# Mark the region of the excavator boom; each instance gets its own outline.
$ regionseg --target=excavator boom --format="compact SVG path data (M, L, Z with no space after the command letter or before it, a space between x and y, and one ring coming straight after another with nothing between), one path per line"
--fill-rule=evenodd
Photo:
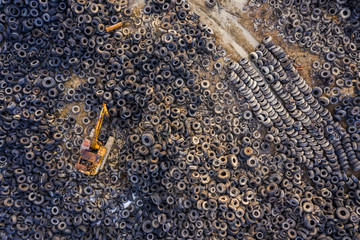
M91 141L91 149L98 150L102 145L98 140L98 138L103 121L103 120L105 116L107 117L109 116L106 104L104 103L101 111L95 128L95 132L93 137Z

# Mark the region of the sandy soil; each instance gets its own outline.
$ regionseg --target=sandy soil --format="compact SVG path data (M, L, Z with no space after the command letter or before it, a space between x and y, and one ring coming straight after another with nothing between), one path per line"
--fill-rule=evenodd
M248 57L249 52L253 51L254 47L258 45L258 41L241 25L238 19L238 16L242 9L245 5L246 1L226 0L218 1L218 4L213 8L207 7L204 0L190 0L193 11L200 15L200 19L205 23L209 25L213 30L217 39L217 41L221 43L224 49L235 59L239 59L243 57ZM230 7L233 12L234 10L239 14L231 14Z

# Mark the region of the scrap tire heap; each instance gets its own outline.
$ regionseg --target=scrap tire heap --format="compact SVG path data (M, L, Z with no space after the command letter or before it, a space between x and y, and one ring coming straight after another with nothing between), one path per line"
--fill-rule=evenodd
M212 29L204 23L185 0L151 0L141 9L131 9L127 0L13 0L1 0L0 8L0 239L212 239L359 239L360 191L357 177L347 171L360 168L359 157L360 145L356 139L355 131L341 126L337 116L329 111L319 88L311 88L299 74L284 50L267 36L248 58L227 61L226 53L217 42ZM105 168L95 176L87 176L80 173L74 167L79 158L79 150L84 136L88 135L103 103L107 104L110 116L99 136L102 143L111 135L117 138ZM106 33L106 28L121 21L125 24L120 28ZM354 107L350 112L353 119L357 119L359 108ZM348 100L355 105L359 99Z

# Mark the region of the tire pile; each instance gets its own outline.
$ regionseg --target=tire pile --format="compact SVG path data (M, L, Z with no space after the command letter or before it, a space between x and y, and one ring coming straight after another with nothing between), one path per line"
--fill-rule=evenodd
M351 0L318 0L314 1L284 0L273 0L267 1L251 0L248 4L258 6L268 3L271 9L273 14L268 24L284 35L284 40L292 44L298 44L299 47L312 54L320 56L320 61L313 61L310 76L315 80L317 88L316 95L321 96L320 101L321 104L330 108L334 108L334 117L336 121L345 123L348 131L351 136L351 140L358 143L360 142L360 115L358 114L360 101L360 76L359 72L360 62L360 5L359 1Z
M228 63L222 59L226 54L217 43L212 30L190 11L190 5L184 0L149 0L140 13L131 10L126 0L114 1L2 0L0 6L0 122L0 239L259 239L360 239L358 231L360 190L356 176L346 174L347 169L359 167L359 155L360 147L322 104L316 88L312 90L298 74L285 52L268 37L249 56L254 65L246 59ZM79 157L79 148L84 137L91 129L102 103L106 103L111 117L105 124L98 140L105 142L109 135L115 135L119 140L113 148L105 169L95 176L85 176L76 171L74 166ZM105 28L120 21L125 23L123 27L108 33ZM67 85L75 73L81 80L80 84L73 88ZM65 117L62 112L73 105ZM124 207L130 199L131 205Z

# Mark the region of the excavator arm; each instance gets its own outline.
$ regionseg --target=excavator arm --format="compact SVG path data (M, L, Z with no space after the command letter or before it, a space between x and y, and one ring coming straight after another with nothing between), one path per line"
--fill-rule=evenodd
M103 121L104 117L107 116L107 117L109 116L106 104L104 103L103 102L103 107L101 111L96 125L94 134L91 141L91 149L95 150L99 150L100 146L102 146L101 142L98 141L98 138Z

